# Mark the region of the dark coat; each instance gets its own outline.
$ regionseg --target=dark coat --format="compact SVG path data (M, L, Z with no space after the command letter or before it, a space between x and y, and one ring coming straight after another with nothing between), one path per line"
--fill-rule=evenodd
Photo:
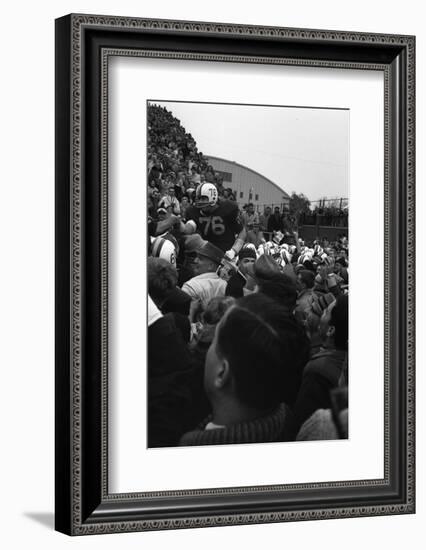
M273 214L269 217L268 221L267 230L269 232L276 231L280 230L281 232L283 229L283 221L281 215L277 217Z
M303 372L302 382L293 410L298 428L318 409L331 409L330 390L337 387L347 352L342 350L328 349L315 354L306 365Z
M167 298L161 305L161 311L164 313L179 313L186 316L189 316L189 313L191 301L191 297L186 293L176 286L167 297Z
M148 328L148 447L175 446L188 426L188 418L191 406L191 384L192 374L190 357L180 332L177 328L173 314L166 314Z

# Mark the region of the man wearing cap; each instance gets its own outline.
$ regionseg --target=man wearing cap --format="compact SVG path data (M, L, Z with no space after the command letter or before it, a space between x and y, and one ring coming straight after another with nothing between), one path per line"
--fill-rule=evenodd
M224 252L209 242L205 240L196 251L196 257L193 264L194 277L183 284L182 289L185 292L191 297L192 301L191 311L194 311L196 304L204 309L212 298L219 296L225 296L225 292L227 283L217 275L217 270L224 256Z

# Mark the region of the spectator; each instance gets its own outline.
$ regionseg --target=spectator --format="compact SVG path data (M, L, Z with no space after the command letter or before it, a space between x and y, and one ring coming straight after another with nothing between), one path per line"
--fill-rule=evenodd
M267 206L264 209L264 213L259 217L259 221L260 231L263 232L267 232L268 230L268 222L271 215L271 207Z
M179 271L179 286L181 286L195 275L194 268L195 262L197 255L197 251L205 242L199 234L195 232L195 234L185 237L182 242L183 246L183 255L181 258L181 263Z
M195 276L183 284L182 290L190 296L192 301L191 308L191 321L195 321L198 313L204 311L212 298L219 296L225 296L226 282L218 276L217 271L223 257L223 251L208 242L204 242L197 250L197 254L193 266Z
M331 391L331 395L332 409L318 409L302 426L296 438L298 441L307 440L323 440L348 439L348 396L347 387L335 389Z
M259 230L259 224L255 222L252 226L252 228L247 231L246 242L246 243L250 243L254 245L256 249L262 244L265 244L266 241L262 231Z
M341 285L343 283L343 279L336 273L334 273L333 266L323 265L325 264L319 264L317 267L317 274L315 278L314 291L318 293L332 293L335 297L339 296L342 292Z
M201 178L199 173L198 172L196 167L194 166L191 167L191 172L190 179L191 183L196 187L197 186L201 183Z
M212 407L212 414L199 428L184 435L180 441L180 445L200 445L271 442L292 440L295 434L291 412L285 401L285 389L288 384L288 378L295 365L299 365L305 342L296 323L287 317L287 313L270 298L256 294L238 300L236 305L229 309L216 327L215 336L206 357L204 382L206 392Z
M148 352L148 447L155 447L173 446L177 444L181 435L188 427L188 420L192 405L191 384L193 374L190 368L190 356L180 332L177 328L172 314L163 315L148 295Z
M164 259L156 257L149 257L147 261L148 273L148 291L154 302L162 313L177 313L188 318L191 299L186 293L176 286L178 277L175 267ZM189 332L188 332L186 340L189 341ZM189 323L187 329L189 330Z
M283 223L282 218L280 213L280 209L277 205L274 209L274 213L269 218L267 227L267 231L272 234L275 231L283 231Z
M158 183L160 179L163 172L163 167L161 163L158 159L155 159L153 164L149 172L148 177L148 182L153 182L154 184Z
M348 348L348 296L339 296L337 300L330 304L324 311L321 317L319 329L323 344L323 349L312 357L304 369L302 383L294 409L296 422L299 427L318 409L331 409L330 390L337 387L342 371Z
M185 196L182 196L180 204L180 212L182 220L182 221L186 221L186 212L189 206L190 206L189 199L187 195L183 195Z
M213 167L210 165L208 165L205 173L205 177L206 181L211 183L215 183L215 173Z
M249 203L246 208L246 209L242 214L241 219L242 217L242 222L245 228L251 230L255 224L259 227L259 217L257 212L255 212L253 203Z
M264 254L255 262L253 272L255 280L258 286L258 291L263 293L273 298L291 315L296 305L297 292L295 280L283 273L281 268L271 256Z
M309 270L301 269L297 275L297 286L298 294L296 303L295 314L296 318L300 321L305 322L308 310L311 310L314 297L314 293L313 289L315 281L315 276L313 272Z
M238 258L237 267L238 269L233 272L228 282L226 290L226 295L238 298L251 293L256 289L256 282L253 275L253 267L256 260L256 251L252 248L246 245L245 245L240 252Z
M175 195L175 190L174 185L169 185L168 190L168 194L161 198L159 202L159 206L168 209L170 208L171 213L178 215L180 214L180 207L179 202Z
M190 345L190 351L192 363L194 367L193 377L191 381L192 395L192 402L189 429L199 424L207 415L211 413L211 408L204 389L204 366L207 352L213 340L216 326L229 308L234 304L234 298L227 296L225 297L217 297L212 299L201 316L200 325Z
M155 187L151 190L150 196L152 203L152 211L156 213L159 206L158 206L161 196L160 198L160 194L157 188Z

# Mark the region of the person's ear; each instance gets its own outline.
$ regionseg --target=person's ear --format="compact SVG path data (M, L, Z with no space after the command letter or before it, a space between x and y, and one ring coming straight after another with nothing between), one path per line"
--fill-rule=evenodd
M225 387L229 383L231 376L230 368L228 360L224 358L225 359L221 359L220 364L217 370L214 384L216 389L221 389Z
M329 325L327 332L327 337L329 337L334 338L335 332L335 327L333 325Z

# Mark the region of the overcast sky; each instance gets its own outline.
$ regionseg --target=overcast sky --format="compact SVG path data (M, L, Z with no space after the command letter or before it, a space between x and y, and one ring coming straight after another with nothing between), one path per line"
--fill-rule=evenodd
M216 156L240 163L259 172L280 186L290 195L292 191L305 194L312 202L321 198L348 198L349 126L349 110L308 108L166 102L152 102L164 106L180 120L182 125L195 139L199 150L206 155Z

